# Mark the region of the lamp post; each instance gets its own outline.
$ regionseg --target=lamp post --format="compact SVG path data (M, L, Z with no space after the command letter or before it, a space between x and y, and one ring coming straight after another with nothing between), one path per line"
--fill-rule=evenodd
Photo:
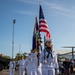
M13 22L13 26L12 37L12 60L14 56L14 26L16 19L14 19Z

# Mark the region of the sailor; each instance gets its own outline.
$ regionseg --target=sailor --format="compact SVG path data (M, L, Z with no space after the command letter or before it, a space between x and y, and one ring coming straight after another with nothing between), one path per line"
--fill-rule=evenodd
M37 70L37 75L42 75L42 67L41 66L43 65L39 62L40 60L40 54L39 52L37 56L38 60L38 65Z
M25 75L25 73L24 62L23 56L21 56L19 62L18 60L19 71L19 75Z
M53 48L52 41L51 39L46 39L45 42L45 48L46 49L42 50L40 57L40 63L42 63L42 75L55 75L55 71L58 75L59 73L59 68L57 60L57 55Z
M14 59L12 59L9 64L9 75L14 75L15 71L16 64Z
M37 52L34 50L33 54L32 52L31 55L32 61L31 62L32 66L31 64L32 70L31 68L32 72L32 75L37 75L37 71L38 61L37 56Z
M30 55L32 54L29 54L29 57L28 55L24 62L24 66L26 69L27 75L31 75L31 68L32 70L31 66L31 62L30 64L31 60L31 56Z
M31 55L30 55L25 59L25 63L27 71L27 75L37 75L37 71L38 61L37 56L37 52L33 51L35 52L31 53Z

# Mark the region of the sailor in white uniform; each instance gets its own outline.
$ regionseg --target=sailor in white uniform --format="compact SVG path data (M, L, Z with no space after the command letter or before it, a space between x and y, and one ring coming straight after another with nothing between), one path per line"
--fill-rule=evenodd
M40 62L40 54L39 52L37 56L38 62L37 71L37 75L42 75L42 64ZM40 48L39 50L41 51Z
M37 52L33 51L35 52L31 53L32 60L31 62L32 66L31 64L32 70L32 75L37 75L37 69L38 65Z
M15 71L16 64L13 58L11 62L10 60L9 67L9 75L14 75Z
M46 46L44 50L42 50L40 57L40 61L42 64L42 75L55 75L55 70L58 75L59 71L59 66L57 60L57 55L55 51L54 52L53 47L51 39L46 39L45 42L45 46Z
M25 60L25 64L27 71L27 75L37 75L37 71L38 61L37 56L37 52L33 52L35 53L30 53L32 54L28 56Z
M25 59L24 64L25 69L26 68L27 75L31 75L31 68L32 70L31 65L31 57L29 53L29 56Z
M23 56L20 57L22 58L18 61L19 71L19 75L25 75L25 71L24 64Z

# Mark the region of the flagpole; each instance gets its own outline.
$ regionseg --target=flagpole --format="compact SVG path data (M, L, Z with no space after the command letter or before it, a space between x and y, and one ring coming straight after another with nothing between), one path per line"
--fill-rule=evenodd
M37 38L37 31L36 31L36 50L38 50L38 47L37 44L39 42ZM37 56L38 56L38 66L39 66L39 53L37 53ZM37 16L35 17L35 26L37 22ZM36 30L38 30L36 29Z
M14 25L16 20L13 20L13 27L12 38L12 60L14 56Z
M45 48L45 35L44 37L44 50Z
M44 35L44 50L46 46L45 47L45 43L46 37ZM45 49L44 52L44 61L46 59L45 56ZM45 65L45 62L44 63Z

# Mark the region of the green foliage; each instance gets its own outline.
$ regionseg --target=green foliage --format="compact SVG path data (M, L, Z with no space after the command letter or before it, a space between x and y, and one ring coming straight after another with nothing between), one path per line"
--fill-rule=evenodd
M17 62L19 60L21 55L19 54L21 53L17 53L15 59Z
M25 52L22 54L24 58L25 60L27 56L27 53Z
M9 56L4 56L4 58L11 59L11 57Z
M25 52L21 54L19 53L17 53L15 59L17 62L19 60L21 55L25 58L23 59L26 59L28 53Z

